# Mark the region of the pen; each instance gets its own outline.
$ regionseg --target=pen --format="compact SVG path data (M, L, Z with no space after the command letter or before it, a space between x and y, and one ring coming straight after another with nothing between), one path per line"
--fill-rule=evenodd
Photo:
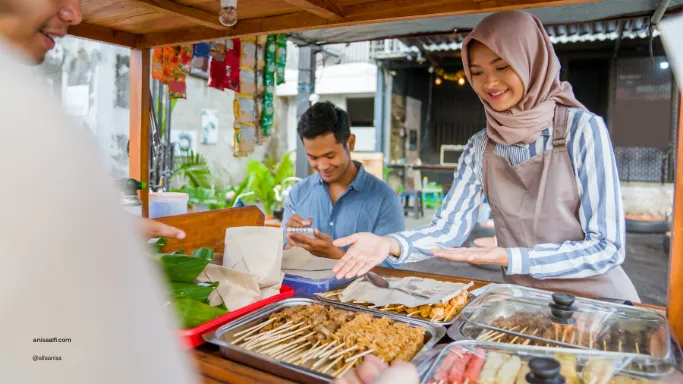
M298 216L300 216L289 203L286 203L285 205L287 209L288 209L294 214ZM310 225L309 223L308 225Z

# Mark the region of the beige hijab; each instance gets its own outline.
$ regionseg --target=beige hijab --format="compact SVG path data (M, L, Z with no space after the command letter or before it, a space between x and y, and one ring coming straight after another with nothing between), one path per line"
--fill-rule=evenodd
M481 21L463 42L462 57L464 68L468 80L472 83L468 57L468 44L473 40L483 43L511 66L520 77L525 87L525 95L517 105L506 111L500 112L496 111L483 99L487 120L487 134L495 142L508 145L522 143L531 143L537 140L543 130L552 126L556 104L585 109L575 98L570 84L559 80L560 65L549 38L539 19L529 13L518 11L508 11L493 14Z

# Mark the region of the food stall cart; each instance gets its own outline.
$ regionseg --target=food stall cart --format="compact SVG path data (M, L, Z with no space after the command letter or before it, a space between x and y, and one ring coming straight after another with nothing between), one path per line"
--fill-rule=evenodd
M131 48L130 77L130 177L148 183L149 165L150 93L151 49L160 46L203 41L221 38L316 30L335 31L336 26L346 28L374 24L373 34L365 37L391 37L390 31L383 35L381 25L392 25L387 31L400 30L408 34L411 28L402 28L400 22L415 22L421 19L467 15L505 10L547 7L548 14L557 13L586 8L575 21L589 21L599 16L587 9L597 3L604 3L606 8L615 12L626 2L585 0L430 0L420 2L399 0L241 0L238 5L238 23L233 27L224 27L217 18L222 4L220 0L83 0L82 4L84 20L81 25L71 27L69 31L71 35ZM167 223L180 226L187 231L187 239L181 242L169 242L169 247L181 246L189 251L201 247L210 247L222 253L225 228L234 226L263 225L264 217L256 207L198 213L160 219ZM672 233L668 304L665 310L676 338L683 343L683 157L677 156L675 201ZM205 383L283 383L283 379L222 358L217 347L203 346L191 352ZM382 274L397 276L420 276L455 282L468 282L472 279L377 268ZM678 123L677 154L683 153L683 104L680 105ZM656 10L652 2L636 1L627 3L643 5L642 13L650 14ZM148 190L141 190L143 217L148 215ZM474 281L476 288L485 285L485 281Z

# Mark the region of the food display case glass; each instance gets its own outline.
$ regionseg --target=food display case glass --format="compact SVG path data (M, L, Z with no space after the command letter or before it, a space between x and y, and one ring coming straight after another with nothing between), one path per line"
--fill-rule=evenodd
M599 350L606 352L631 353L663 358L669 358L672 350L669 325L665 317L660 313L644 308L615 304L580 298L564 293L555 293L514 285L497 285L489 288L462 310L460 331L466 338L482 341L550 347L550 346Z
M683 383L683 375L680 368L673 365L667 360L638 354L607 352L602 351L529 346L473 341L458 341L448 345L439 355L422 379L422 384L466 384L503 384L545 383L550 384L654 384Z

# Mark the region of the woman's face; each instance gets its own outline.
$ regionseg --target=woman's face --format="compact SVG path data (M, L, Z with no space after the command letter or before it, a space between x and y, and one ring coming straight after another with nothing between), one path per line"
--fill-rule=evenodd
M484 100L495 110L501 112L509 109L518 104L525 95L525 87L521 79L508 63L507 63L485 45L473 39L468 45L469 61L472 83L472 87L482 100Z

